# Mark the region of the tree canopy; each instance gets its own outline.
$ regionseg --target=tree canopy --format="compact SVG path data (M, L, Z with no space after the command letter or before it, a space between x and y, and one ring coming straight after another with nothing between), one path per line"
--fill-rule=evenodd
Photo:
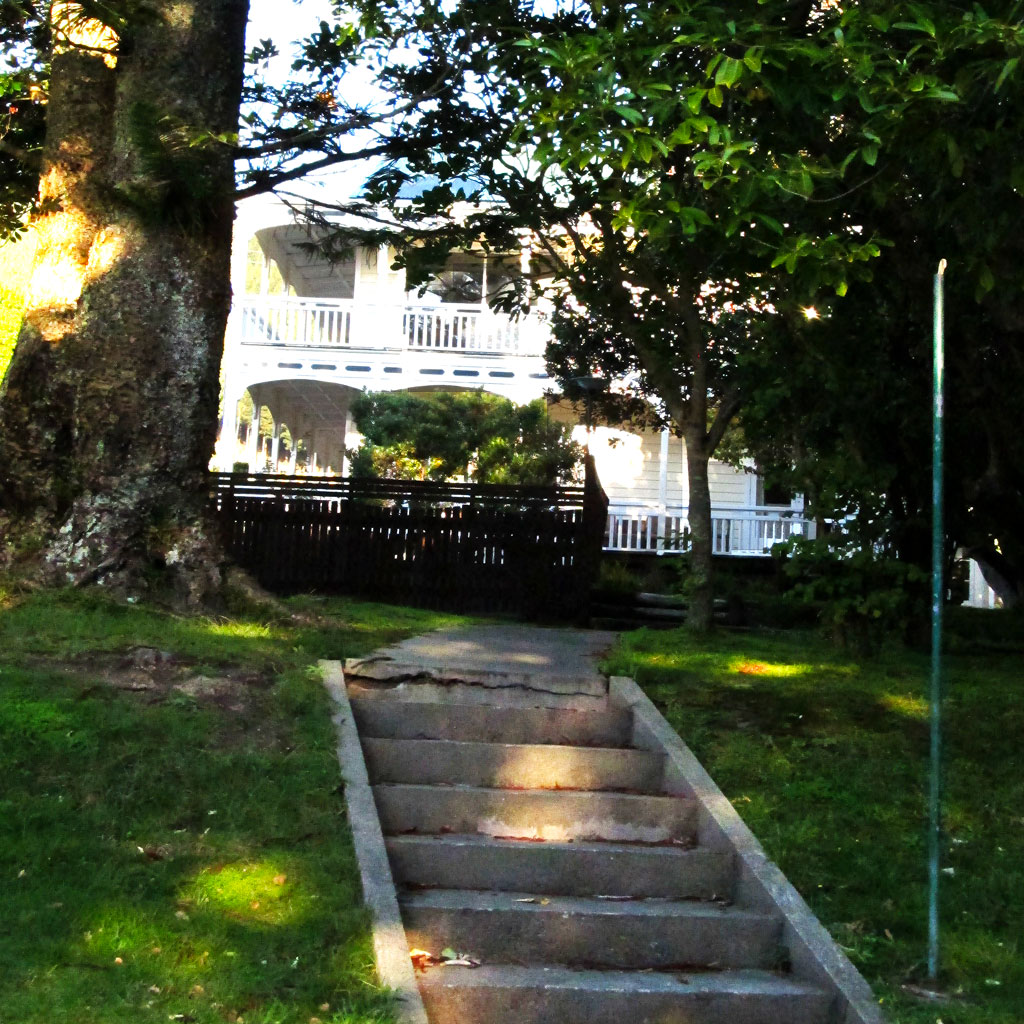
M504 398L477 391L424 393L384 392L363 394L351 406L357 426L364 437L364 446L355 453L353 473L401 478L449 479L458 476L484 483L553 484L570 479L582 458L582 449L569 438L569 428L548 419L546 403L541 398L520 407Z
M393 202L409 177L430 172L451 183L428 190L416 206L421 215L439 213L475 183L470 199L498 199L449 229L448 244L480 235L500 249L529 231L537 249L536 282L554 304L551 368L561 382L597 371L615 382L603 402L672 426L687 439L695 590L692 620L698 627L710 620L710 504L706 467L726 429L763 381L748 371L774 335L785 333L824 292L842 297L857 280L866 279L886 240L883 223L856 219L847 200L879 180L902 121L920 107L939 108L957 104L960 94L941 73L937 28L920 5L795 4L781 0L721 7L711 2L538 4L506 2L422 5L405 25L428 60L388 65L383 78L400 95L417 96L427 74L443 73L447 86L407 129L411 150L371 179L369 197ZM770 381L784 381L797 352L775 344ZM420 245L404 257L415 275L425 249ZM398 2L386 7L392 24L400 23L407 9Z

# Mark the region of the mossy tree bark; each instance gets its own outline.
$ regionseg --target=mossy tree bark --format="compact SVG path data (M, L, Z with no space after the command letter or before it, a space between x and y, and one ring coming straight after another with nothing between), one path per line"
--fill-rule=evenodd
M54 4L55 40L41 182L41 211L34 224L39 240L26 317L0 399L0 559L49 583L103 582L138 589L158 568L185 603L200 603L219 590L222 556L206 511L206 471L216 432L219 366L230 299L229 267L234 183L231 135L237 130L248 0L171 0L154 4L114 33L75 20L72 4Z

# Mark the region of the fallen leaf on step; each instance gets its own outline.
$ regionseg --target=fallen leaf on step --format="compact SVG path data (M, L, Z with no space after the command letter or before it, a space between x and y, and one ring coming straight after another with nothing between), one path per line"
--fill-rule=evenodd
M417 949L410 949L410 955L414 968L420 970L424 970L436 962L436 958L428 951Z
M627 901L631 899L631 897L622 895L597 895L595 898L608 901Z
M447 966L457 966L476 967L480 965L480 960L463 952L457 952L453 949L449 947L441 951L440 957L442 965Z
M547 905L551 902L548 898L538 897L527 897L525 898L517 898L514 902L521 903L543 905Z

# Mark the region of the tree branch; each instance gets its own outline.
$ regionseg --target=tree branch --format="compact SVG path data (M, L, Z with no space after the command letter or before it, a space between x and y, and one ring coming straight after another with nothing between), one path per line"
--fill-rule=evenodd
M352 153L340 153L330 155L320 160L303 164L286 171L267 173L265 177L262 172L254 172L253 177L257 179L256 183L235 192L233 198L236 201L273 191L280 184L298 179L310 173L340 164L387 154L392 146L388 144Z
M377 114L365 112L354 115L344 121L299 133L262 146L246 147L237 147L234 151L235 157L241 159L257 159L262 157L285 152L291 149L308 147L309 144L326 140L340 134L370 127L409 112L428 99L434 98L441 92L441 87L417 95L406 103L388 111Z
M41 153L37 151L30 151L1 139L0 140L0 153L10 156L29 167L35 169L41 167Z
M728 390L721 400L714 420L707 432L707 440L709 452L713 453L722 439L729 424L742 407L742 400L738 388L733 387Z

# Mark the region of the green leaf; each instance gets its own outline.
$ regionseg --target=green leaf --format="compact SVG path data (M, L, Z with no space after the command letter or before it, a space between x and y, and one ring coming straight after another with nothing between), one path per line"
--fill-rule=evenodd
M865 163L869 166L876 166L879 153L879 146L873 143L861 148L861 155Z
M614 104L613 109L633 124L638 124L643 121L643 116L640 111L624 105Z
M719 65L715 77L715 85L730 88L742 77L743 69L743 62L731 57L725 57Z
M757 50L752 48L747 51L743 58L743 63L752 71L756 73L761 71L762 65L761 57Z
M989 293L995 286L995 281L993 273L987 265L983 265L980 270L978 281L979 290L983 293Z
M1012 57L1006 61L997 79L995 86L995 91L999 91L1001 87L1009 76L1013 73L1019 63L1020 57Z
M835 290L837 296L842 297L846 295L848 290L848 283L845 279L837 283Z
M717 85L708 91L708 99L711 104L717 108L721 108L724 101L723 94L720 88Z
M711 226L713 222L708 214L702 209L695 207L683 207L680 211L680 215L685 217L702 226Z

